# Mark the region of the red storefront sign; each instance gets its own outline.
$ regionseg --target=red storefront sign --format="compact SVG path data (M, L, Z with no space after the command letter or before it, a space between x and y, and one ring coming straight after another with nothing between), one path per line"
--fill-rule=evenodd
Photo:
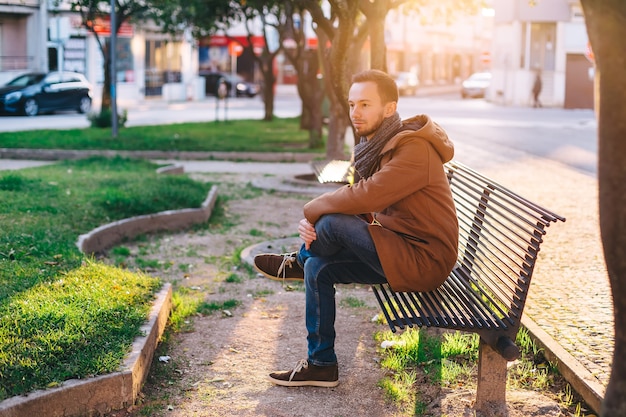
M99 35L110 36L111 30L110 17L106 16L108 17L102 18L98 18L94 19L93 24L94 31ZM123 22L118 31L116 36L128 37L132 37L134 32L132 25L126 22Z
M232 41L229 45L229 55L234 56L240 56L243 52L243 46L237 42L236 41Z
M590 42L588 42L586 48L584 55L590 63L595 64L595 56L591 46Z
M213 36L207 37L200 39L199 46L210 47L228 47L232 43L236 43L244 47L248 46L248 38L245 36L233 36L215 35ZM263 36L252 36L252 44L255 50L259 48L263 48L265 44Z

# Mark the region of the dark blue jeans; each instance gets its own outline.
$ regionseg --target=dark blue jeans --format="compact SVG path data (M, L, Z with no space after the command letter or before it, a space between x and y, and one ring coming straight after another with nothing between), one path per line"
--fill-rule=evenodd
M334 323L336 314L335 295L335 284L345 284L356 283L371 284L387 282L373 241L367 228L369 223L356 216L339 214L330 214L321 217L315 225L317 238L311 245L310 249L306 250L303 245L298 253L298 262L303 265L306 293L306 321L308 348L308 361L316 366L332 365L338 362L334 349L335 335Z

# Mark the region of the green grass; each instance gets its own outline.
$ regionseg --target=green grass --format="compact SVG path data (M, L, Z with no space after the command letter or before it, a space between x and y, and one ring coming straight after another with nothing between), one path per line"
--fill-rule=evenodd
M344 307L355 308L365 307L367 305L364 300L359 300L361 299L355 297L349 296L349 297L342 298L340 302L340 306Z
M152 295L161 285L157 279L92 262L88 262L83 266L59 275L53 282L42 282L4 301L0 308L0 372L2 376L0 386L0 399L20 394L36 389L53 386L68 379L99 375L117 370L146 319L153 299Z
M385 349L382 354L381 366L390 371L390 375L379 382L387 397L407 409L412 409L413 415L420 416L424 411L424 404L421 400L417 374L423 375L431 384L454 389L460 387L476 389L476 380L479 340L478 335L459 332L448 332L440 336L431 336L424 329L409 329L400 334L395 334L389 331L376 333L375 338L379 342L387 341L393 343L392 347ZM522 327L517 336L516 343L521 349L521 358L508 367L507 376L507 384L509 388L527 389L544 393L549 393L576 416L581 416L581 399L575 396L571 388L558 372L554 364L547 362L542 351L531 338L527 330Z
M11 172L0 172L0 310L0 399L57 384L68 378L82 378L116 370L144 321L152 299L152 294L160 285L156 279L92 262L77 250L76 242L79 235L105 223L136 215L152 213L165 210L200 206L211 185L196 182L184 176L159 176L156 172L157 165L148 162L118 158L91 158L86 160L61 162L53 165ZM114 252L121 260L129 255L128 248L121 247Z
M271 122L252 120L236 120L226 123L186 123L166 125L129 127L120 129L117 138L112 138L110 129L91 129L45 130L0 133L0 148L66 149L91 150L122 150L137 151L142 150L228 152L240 151L251 152L308 152L308 132L299 129L299 118L276 118ZM318 153L322 149L315 149Z

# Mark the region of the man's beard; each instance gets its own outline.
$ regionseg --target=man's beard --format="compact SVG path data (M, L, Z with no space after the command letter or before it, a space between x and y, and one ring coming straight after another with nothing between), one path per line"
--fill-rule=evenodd
M381 125L384 119L383 115L380 115L378 120L372 125L368 127L369 126L363 126L364 130L362 130L356 129L356 134L360 137L367 137L374 134L379 128Z

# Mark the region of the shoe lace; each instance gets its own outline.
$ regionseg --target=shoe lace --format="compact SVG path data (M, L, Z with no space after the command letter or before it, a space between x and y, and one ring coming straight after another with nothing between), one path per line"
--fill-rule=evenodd
M298 362L292 371L290 375L289 380L290 381L292 380L296 373L300 372L303 369L307 369L308 367L308 361L305 359L303 359L298 361Z
M278 276L282 276L283 280L286 278L286 268L292 268L294 262L297 262L296 257L296 252L291 252L293 253L288 253L283 256L283 259L278 269Z

